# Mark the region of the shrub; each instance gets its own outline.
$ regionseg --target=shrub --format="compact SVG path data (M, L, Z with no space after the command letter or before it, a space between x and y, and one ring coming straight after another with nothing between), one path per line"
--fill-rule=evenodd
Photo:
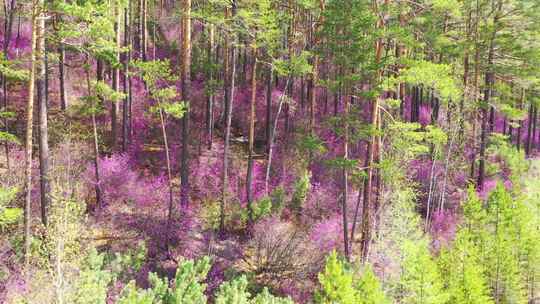
M311 175L308 170L304 170L300 177L296 182L294 186L294 190L293 195L291 202L291 206L294 210L301 211L306 200L310 189L311 184L310 179L311 181Z
M19 222L23 214L23 210L20 208L12 208L7 206L15 197L18 191L18 189L14 187L10 188L0 188L0 231L5 232L9 228L15 224Z
M253 235L245 250L245 257L237 266L244 272L253 273L255 282L273 287L279 286L282 281L286 279L304 280L316 272L324 257L321 252L312 247L304 232L300 231L291 224L283 222L274 216L261 221L254 226Z

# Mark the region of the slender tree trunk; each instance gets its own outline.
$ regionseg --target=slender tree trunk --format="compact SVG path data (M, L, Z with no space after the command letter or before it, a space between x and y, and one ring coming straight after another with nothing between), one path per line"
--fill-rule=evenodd
M272 123L271 121L272 117L271 111L272 113L272 89L273 75L273 71L272 67L269 67L267 79L266 90L266 134L266 149L267 153L269 152L271 143L270 140L272 136L271 132L272 130Z
M62 41L59 44L58 52L59 60L58 66L59 68L59 84L60 102L61 110L64 111L67 109L68 105L66 97L65 78L65 47Z
M141 57L145 62L147 59L147 51L148 47L147 36L147 24L148 26L147 17L147 4L148 4L147 0L140 0L141 2L141 9L142 7L141 16L141 23L140 27L141 34L140 32L141 40Z
M94 166L95 182L94 189L96 197L96 211L100 211L102 204L102 198L100 184L101 184L99 166L99 140L97 126L95 110L92 110L92 115L93 140L94 160L93 158ZM96 67L96 77L97 81L103 81L103 66L102 62L98 59ZM88 96L92 96L90 78L89 71L87 70L86 78L87 82ZM88 64L88 58L87 61Z
M367 260L371 238L371 216L370 211L372 203L372 188L374 167L376 166L374 159L376 158L374 154L377 138L376 134L372 133L369 140L366 151L367 166L366 167L367 172L364 187L364 191L362 215L362 224L361 247L360 251L363 263ZM371 125L374 127L378 127L379 98L377 97L372 100L371 118L370 116ZM378 39L375 46L375 63L380 64L383 51L383 43L382 39ZM382 16L378 22L377 27L380 28L384 27L384 19ZM382 70L379 69L376 81L379 82L382 77ZM378 11L377 4L378 3L374 2L375 11ZM386 4L388 0L385 1Z
M477 187L480 191L483 187L485 176L485 167L486 157L485 153L486 149L488 132L487 127L488 111L494 110L490 105L490 101L494 79L493 63L494 57L495 40L498 28L500 14L502 7L502 1L499 0L497 11L493 17L494 29L491 35L487 63L487 70L485 80L484 98L482 108L482 124L480 148L479 163L479 170L477 183ZM492 127L493 115L490 115L490 132L494 128Z
M269 190L269 184L270 174L272 162L273 150L274 142L276 137L278 121L283 108L284 101L285 99L286 93L284 90L279 99L278 109L276 114L274 118L274 121L272 125L272 129L270 132L270 137L267 162L265 178L265 192L268 196ZM290 81L291 81L291 77L289 76L286 81L285 87L287 87Z
M8 60L8 53L10 41L11 40L14 14L16 10L16 0L11 0L8 8L7 4L7 0L4 0L4 30L3 53L4 59ZM8 101L7 78L3 75L1 75L2 87L3 105L4 111L8 111ZM5 140L4 144L7 170L10 171L10 163L9 142ZM4 129L7 134L9 131L9 123L7 117L4 120Z
M534 141L536 136L537 118L537 107L535 106L534 108L532 120L533 127L532 131L532 135L530 141L531 141L530 146L530 153L532 153L534 149L535 146Z
M518 121L519 126L518 127L517 132L516 145L518 150L522 149L521 148L521 141L522 125L522 121ZM523 87L521 90L520 104L519 105L520 109L522 109L524 104L525 94L525 90Z
M31 64L28 91L27 111L26 122L25 153L25 212L24 216L25 226L25 266L28 267L30 260L31 228L31 204L32 200L31 196L32 184L32 161L33 139L33 124L34 102L34 84L37 59L36 52L36 44L38 32L38 18L42 15L41 8L43 5L43 0L38 0L33 3L32 10L32 27L31 50Z
M256 100L257 78L256 74L257 72L257 50L254 48L253 53L252 75L251 88L250 117L249 131L248 148L248 161L246 183L247 206L248 210L248 226L251 226L253 223L253 209L252 205L253 201L252 186L253 173L254 157L254 144L255 128Z
M47 93L46 78L47 71L46 69L45 22L45 18L40 18L35 22L37 23L36 54L35 76L38 108L39 112L38 118L39 126L39 150L40 172L40 187L41 209L41 215L42 223L47 227L47 209L51 202L49 172L50 171L49 160L48 131Z
M131 59L131 50L129 50L124 54L123 67L123 92L125 95L123 102L123 107L122 114L123 112L122 123L122 149L124 152L128 150L127 149L129 142L129 103L131 98L129 86L130 86L129 66ZM124 9L124 47L129 48L130 44L130 21L131 1L128 1L128 7Z
M207 133L207 148L211 151L213 140L214 118L214 89L213 87L209 89L209 93L207 97L206 125ZM208 61L209 66L208 77L210 83L213 84L214 78L213 59L215 30L213 25L209 25L208 30L209 38Z
M237 49L233 42L231 48L231 59L229 80L228 97L229 102L228 102L225 115L226 124L225 131L225 136L223 160L222 193L220 208L220 233L224 234L225 228L225 209L227 202L228 174L230 139L232 116L232 100L234 99L234 95L236 70L236 53ZM232 15L235 16L236 12L236 0L232 0Z
M174 214L173 185L172 179L173 181L172 173L170 156L168 140L166 130L166 125L163 110L160 106L159 112L160 120L162 135L164 143L166 156L166 161L168 180L169 199L167 221L167 249L170 244L170 234L173 214Z
M532 132L533 128L532 127L533 123L534 107L532 103L529 106L528 122L527 137L525 143L525 152L527 156L530 155L531 151L531 139L533 136Z
M189 167L190 157L189 153L190 137L190 129L191 77L191 0L184 0L183 13L183 35L182 58L182 100L186 103L187 109L182 119L182 144L181 167L181 206L187 206L189 202Z
M117 114L119 111L119 105L118 101L113 101L111 105L111 148L114 152L116 149L118 135ZM114 7L115 23L114 22L115 38L115 43L117 48L121 48L121 42L120 25L121 21L120 6L120 2L121 1L117 0ZM120 70L116 65L112 72L112 89L115 91L120 92ZM115 57L118 62L120 61L120 53L116 51Z
M345 166L342 170L342 181L343 185L341 203L343 228L344 248L345 257L349 260L350 258L350 248L348 238L348 215L347 210L348 186L348 171ZM344 130L344 141L343 145L344 153L344 159L348 161L349 155L349 146L348 148L349 134L348 118L349 110L349 102L348 100L349 96L345 96L344 103L345 101L344 108L345 123ZM348 92L348 89L345 90Z
M224 91L223 98L223 106L220 119L221 124L226 124L227 109L229 108L229 96L228 92L230 88L230 55L228 37L226 36L224 40L223 53L223 93ZM227 8L225 11L225 18L229 18L229 11Z

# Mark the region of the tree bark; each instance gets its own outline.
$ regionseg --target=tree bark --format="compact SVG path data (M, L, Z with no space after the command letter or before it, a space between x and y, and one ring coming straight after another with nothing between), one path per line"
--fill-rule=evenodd
M206 118L207 140L207 146L208 150L211 150L213 141L214 117L214 87L211 87L208 91L207 101ZM209 39L209 48L207 53L209 66L208 77L210 84L213 86L214 78L213 60L214 52L214 42L215 30L213 25L209 25L208 29Z
M111 105L111 148L113 151L116 150L118 134L117 114L119 111L119 101L113 101ZM121 21L120 6L120 1L116 1L114 8L115 22L114 21L115 41L116 47L119 49L121 46L121 40L120 25ZM116 65L112 72L112 89L115 91L120 92L120 70ZM116 61L120 63L120 53L117 51L115 54Z
M222 195L220 207L220 233L223 234L225 230L225 209L227 202L228 173L229 152L232 115L232 101L234 97L236 66L236 47L233 42L231 48L231 59L229 81L229 86L227 92L229 102L226 106L225 121L226 119L225 137L223 158L222 187ZM235 16L236 12L236 0L232 0L232 16Z
M4 0L4 30L3 53L4 59L9 59L8 54L9 46L12 34L13 21L15 10L16 4L16 0L11 0L8 8L7 4L7 0ZM8 111L8 101L7 78L2 75L1 80L3 101L3 105L4 111ZM9 142L5 140L4 144L7 170L10 171L10 163ZM4 129L6 133L9 133L9 123L7 117L4 120Z
M183 13L183 34L182 57L182 75L181 79L182 83L182 98L186 106L186 111L182 119L182 138L181 171L181 193L180 197L182 206L187 206L189 202L189 192L190 188L189 183L189 173L190 157L189 153L190 137L190 126L191 79L191 0L184 0Z
M493 18L494 28L493 32L491 34L487 62L487 68L485 80L484 98L482 108L482 124L479 161L479 170L477 183L477 187L480 191L483 187L485 176L485 167L486 157L485 153L486 149L488 132L487 128L489 127L490 133L493 129L493 116L491 113L489 120L491 125L487 126L488 112L492 113L493 107L489 106L494 80L493 62L494 58L495 39L498 29L500 14L502 7L502 1L499 0L497 10Z
M343 234L344 242L344 250L345 256L349 261L350 257L350 248L348 238L348 215L347 210L348 186L348 171L345 166L342 170L342 187L343 185L342 192L341 204L342 214ZM345 119L343 148L344 150L344 159L348 161L349 155L349 149L348 145L349 139L349 127L348 123L349 107L349 96L345 96L344 101L344 115ZM347 88L345 92L348 92Z
M249 132L248 145L248 161L246 181L247 209L248 207L248 226L251 226L253 223L253 210L252 203L253 205L252 182L253 176L254 154L255 119L256 102L257 74L257 51L255 48L253 51L253 60L251 78L251 91L250 114Z
M129 65L131 60L131 51L130 49L124 54L123 67L123 78L122 76L123 84L123 92L125 95L122 105L123 106L122 113L123 114L122 121L122 151L126 152L129 142L129 104L131 97L130 95L131 93L129 88L130 86ZM128 6L124 10L124 47L129 48L131 43L130 42L130 21L131 1L128 1Z
M28 267L30 260L31 228L31 204L32 200L31 196L32 184L32 162L33 140L33 124L34 102L34 84L37 59L36 52L36 44L38 32L38 18L42 15L41 8L43 5L43 0L36 0L32 6L32 27L31 50L31 64L29 81L26 120L25 154L25 211L24 215L25 229L25 266Z
M367 146L366 152L367 166L366 165L367 174L364 185L364 192L362 214L362 225L361 246L360 251L362 260L364 263L367 259L369 251L369 246L371 239L371 217L370 210L372 203L372 188L374 167L376 166L376 162L374 161L375 155L374 155L377 138L377 136L373 131ZM370 121L373 128L377 128L378 124L379 99L377 97L372 100L372 105ZM383 42L381 38L376 41L375 50L375 64L379 65L380 64L383 51ZM377 27L381 29L384 25L384 19L382 16L378 21ZM378 70L376 78L376 83L380 82L382 75L382 70ZM378 3L374 2L374 10L378 12L377 4ZM386 3L389 0L385 0Z
M271 143L272 123L271 118L272 120L272 89L273 75L273 71L272 67L269 67L267 79L266 90L266 134L265 132L266 138L266 150L268 154L269 152Z
M39 151L40 173L40 187L41 217L43 225L47 227L47 209L51 202L50 191L49 170L50 172L49 157L48 135L47 94L46 77L47 72L46 68L45 39L45 18L38 18L37 22L36 43L36 55L35 75L38 109L39 113L38 117L39 127Z

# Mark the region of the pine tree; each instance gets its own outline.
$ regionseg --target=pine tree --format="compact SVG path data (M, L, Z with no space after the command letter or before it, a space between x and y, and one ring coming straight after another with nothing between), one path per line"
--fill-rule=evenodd
M443 304L447 302L448 295L443 289L442 278L438 268L429 251L427 242L424 239L414 243L410 241L406 242L403 246L404 258L401 275L400 289L403 294L402 302L406 303L417 304Z
M485 269L482 263L482 257L475 244L471 240L471 234L464 229L458 233L451 249L443 251L440 256L439 262L441 269L441 273L445 274L443 278L449 297L447 304L491 304L495 303L490 294L487 282L487 278L484 274Z
M365 265L361 276L356 286L357 293L356 298L357 298L356 303L361 304L387 304L391 303L389 299L386 296L379 281L370 265Z
M339 260L336 252L334 250L327 258L325 267L323 272L319 274L318 278L321 285L320 289L316 292L315 297L316 303L325 304L337 303L342 304L351 304L356 303L356 291L353 284L353 275L348 268L346 269L345 263Z

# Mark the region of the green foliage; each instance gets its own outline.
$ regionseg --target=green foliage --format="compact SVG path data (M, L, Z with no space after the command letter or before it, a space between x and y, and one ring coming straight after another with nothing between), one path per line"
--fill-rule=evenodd
M0 141L1 141L18 144L19 145L21 144L20 140L14 135L10 133L4 131L0 131Z
M262 292L256 295L250 302L250 303L255 304L294 304L294 302L289 298L283 298L277 297L271 294L266 287L265 287Z
M285 206L285 189L281 185L279 186L274 188L271 193L270 192L269 198L271 202L271 213L280 216Z
M29 80L29 71L23 67L21 61L13 60L8 60L2 52L0 52L0 74L4 77L6 77L8 81L20 82Z
M130 281L122 291L120 297L116 303L119 304L151 304L155 303L156 296L152 289L142 290L137 288L134 281Z
M152 288L146 289L138 289L133 281L129 282L122 292L121 298L119 303L132 303L143 304L150 303L173 304L203 304L207 303L205 292L206 288L205 280L211 265L208 256L196 261L190 260L182 261L177 269L175 277L170 288L167 278L162 278L154 273L149 273L149 281Z
M409 66L402 71L400 75L395 81L390 83L396 84L400 82L407 83L413 85L420 85L434 90L443 101L457 100L461 98L462 94L461 90L452 75L452 67L445 64L438 64L423 60L407 60L405 63Z
M244 275L238 278L228 282L223 283L220 287L216 295L215 304L248 304L249 302L250 293L247 290L248 284L248 280Z
M471 241L469 232L462 231L457 235L452 248L448 251L444 249L439 258L440 262L441 272L445 274L443 277L449 297L447 304L490 304L494 303L493 299L489 296L489 291L486 279L484 275L484 266L481 262L481 257L475 244Z
M443 304L447 302L448 295L443 289L442 279L435 262L432 258L428 248L428 243L424 240L415 242L408 241L403 244L404 259L402 267L401 280L401 287L403 302L413 304Z
M106 82L102 81L96 81L93 83L93 87L96 95L101 98L108 101L117 102L122 100L126 97L125 94L119 91L112 89Z
M311 72L312 67L309 63L309 59L312 54L306 51L302 51L300 54L291 58L287 61L282 59L275 59L273 63L273 68L279 76L284 76L299 77L307 74Z
M515 249L520 247L520 217L523 210L520 206L522 202L514 200L501 184L498 184L494 191L490 193L487 206L488 224L488 229L492 228L490 236L487 240L487 254L485 262L486 267L486 273L490 281L493 292L493 297L507 303L526 303L527 301L524 284L520 275L519 254Z
M182 262L177 269L176 276L172 283L173 289L169 293L169 302L172 304L202 304L206 303L206 296L204 293L206 288L206 284L202 283L206 278L211 266L209 257L205 257L195 262L191 260L187 260Z
M105 254L99 254L93 247L90 251L81 268L79 276L75 284L75 290L69 298L71 303L78 304L100 304L105 302L107 295L108 286L112 279L112 275L109 271L104 269L104 262Z
M111 261L110 266L111 270L114 275L115 279L123 280L130 276L132 276L138 272L146 261L147 251L146 244L141 241L136 244L136 247L133 249L129 249L123 253L116 252L113 260Z
M334 250L327 258L325 267L322 273L319 274L318 278L321 286L315 295L315 302L322 304L331 304L335 303L344 304L351 304L356 303L356 292L353 283L353 274L346 268L345 263L339 260L336 252Z
M489 145L487 151L488 155L495 156L502 160L503 164L510 173L510 180L513 186L513 190L516 194L520 192L521 177L529 168L529 163L525 159L525 155L523 150L519 150L509 142L507 136L496 133L490 136L489 141Z
M324 141L322 140L317 136L312 134L307 134L309 135L302 136L296 143L300 153L302 153L302 155L308 154L310 155L314 154L315 155L324 154L327 150L324 144Z
M273 207L271 199L268 197L264 197L252 203L253 215L254 222L255 221L257 221L272 214L273 210L272 207ZM243 224L247 223L249 217L248 210L242 208L241 212L241 216L242 222Z
M372 267L370 265L366 265L356 287L357 291L357 304L390 304L390 300L386 296L382 289L381 284L373 271Z
M7 207L8 204L13 201L16 196L18 192L18 188L14 187L10 188L6 188L0 187L0 231L4 232L10 227L14 225L20 221L22 217L23 213L23 209L17 208Z
M300 178L296 182L294 186L294 190L291 202L291 206L296 210L301 210L307 198L307 196L311 187L311 172L305 169L301 174Z
M133 62L133 67L139 71L138 75L142 76L143 79L148 87L150 97L158 102L158 104L149 110L154 113L162 111L171 116L178 119L182 118L187 109L187 105L183 102L179 102L173 101L178 97L176 86L168 84L177 80L177 76L171 70L169 60L156 60L152 61L137 61Z

